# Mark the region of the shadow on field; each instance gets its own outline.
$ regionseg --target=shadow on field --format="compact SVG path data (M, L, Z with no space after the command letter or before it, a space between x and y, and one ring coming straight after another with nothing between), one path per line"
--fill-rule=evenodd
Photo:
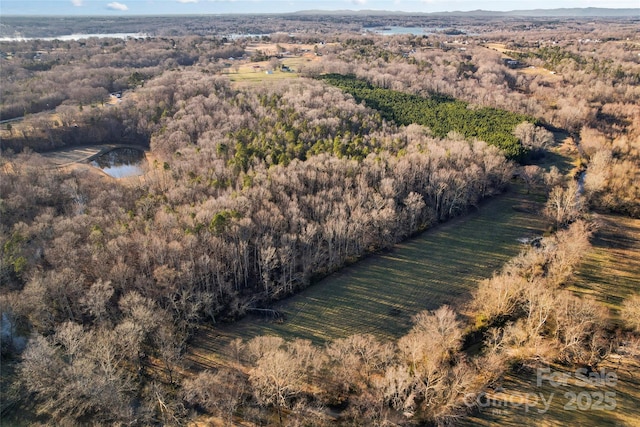
M297 294L275 304L272 308L286 315L283 322L266 321L252 316L230 325L216 325L207 333L206 348L193 348L196 353L220 352L236 337L246 340L259 335L278 335L286 339L301 338L320 344L333 339L346 337L356 333L370 333L382 339L391 339L399 337L410 329L413 316L423 310L430 310L446 304L458 306L468 300L480 280L489 277L507 261L524 248L519 239L536 237L543 233L547 224L539 214L540 204L536 194L528 194L517 185L511 191L486 201L476 211L433 228L414 238L397 245L390 251L368 257L331 275ZM525 203L530 209L514 209ZM197 336L194 347L204 340Z

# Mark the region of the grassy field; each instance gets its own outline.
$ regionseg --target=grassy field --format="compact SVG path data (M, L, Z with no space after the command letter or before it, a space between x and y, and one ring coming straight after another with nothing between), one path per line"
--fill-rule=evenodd
M598 228L594 235L592 250L587 254L577 273L575 281L570 288L577 293L593 295L616 314L623 300L633 293L640 293L640 220L617 215L595 214L594 220Z
M294 79L299 77L298 72L304 65L316 59L308 54L303 56L285 58L280 60L280 64L288 67L293 71L286 71L276 70L269 74L265 72L271 68L268 61L244 63L235 65L227 69L224 74L234 83L254 83L266 81Z
M520 74L537 75L546 77L546 80L552 82L558 82L562 81L562 77L554 72L551 71L545 68L532 66L532 67L519 68L515 71ZM484 47L500 52L502 59L515 59L507 53L514 52L519 53L523 53L525 52L515 49L507 49L505 43L487 43Z
M396 246L392 251L368 257L328 277L298 294L278 303L274 308L286 315L282 323L252 315L232 325L220 326L203 331L192 345L192 359L207 366L206 359L215 358L214 352L219 352L234 338L248 339L260 335L278 335L288 339L303 338L319 343L357 333L371 333L383 339L397 338L411 328L411 317L424 309L434 309L444 304L461 305L468 299L479 280L488 277L506 261L517 254L524 247L517 239L541 235L548 225L537 212L541 202L531 195L527 195L517 186L511 191L486 202L478 209L470 214L450 221Z
M576 425L585 426L640 426L640 360L625 356L599 363L598 368L617 376L616 384L603 384L587 385L575 380L575 372L559 366L551 367L552 371L567 374L573 378L568 384L554 387L546 380L538 387L536 372L510 372L504 377L503 393L494 393L481 414L464 420L463 426L521 426L525 425L554 426ZM596 214L594 219L598 227L592 240L593 245L576 273L575 279L569 288L579 294L590 294L612 310L613 320L618 321L617 310L624 299L634 292L640 292L640 220L614 215ZM598 406L606 392L615 402L615 408ZM518 398L528 397L531 405L528 409L522 405L517 405ZM572 392L583 400L571 405ZM552 402L545 412L543 399Z
M503 389L488 393L477 401L484 407L480 413L460 420L457 425L464 427L489 426L579 426L616 427L629 426L640 426L640 362L627 357L624 361L604 361L588 383L582 378L590 375L560 366L550 366L551 377L546 374L541 375L542 380L538 384L538 372L507 374L502 385ZM549 378L559 380L554 383L550 382Z

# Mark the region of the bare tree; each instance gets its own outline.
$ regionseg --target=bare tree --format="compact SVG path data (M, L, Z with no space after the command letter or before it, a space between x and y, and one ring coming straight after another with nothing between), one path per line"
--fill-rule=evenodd
M63 345L62 349L58 349L48 340L40 336L31 340L23 356L23 362L20 368L20 376L27 390L34 395L39 404L38 412L51 416L54 421L65 423L76 423L88 416L105 423L132 421L133 409L131 405L131 394L134 388L131 377L121 363L124 357L118 348L118 337L111 331L104 329L86 332L76 325L68 323L61 326L52 339Z
M521 142L525 148L535 151L540 151L545 149L550 146L553 141L553 134L545 129L534 125L528 122L521 122L514 130L514 134Z
M621 314L621 318L625 320L626 324L636 331L636 332L640 332L640 295L634 294L627 298L623 303Z
M607 344L605 340L600 340L607 316L606 309L593 299L589 298L580 298L567 291L561 291L557 297L557 306L556 318L557 326L555 333L559 346L560 357L568 362L592 365L602 357L601 350L605 349Z
M423 311L414 317L414 325L411 331L421 335L428 344L428 355L438 360L447 360L460 348L462 337L461 321L457 320L457 315L449 306L445 305L432 312Z
M276 408L278 414L279 424L283 425L282 410L291 407L293 398L301 394L304 389L304 373L297 358L292 358L288 352L284 350L277 350L268 352L257 361L256 366L250 371L249 378L255 398L262 406L270 406Z
M222 368L216 372L205 371L192 378L185 380L182 391L183 399L192 405L199 405L210 413L221 416L224 420L226 425L232 425L232 420L235 412L244 403L247 398L248 388L247 379L241 372L227 368Z
M479 316L476 322L478 326L482 326L486 323L490 324L497 321L499 322L513 314L522 302L522 295L528 284L527 280L518 275L510 274L495 274L492 278L483 280L479 285L474 297L472 304L477 311Z
M549 171L545 173L543 178L545 184L549 191L555 187L561 186L564 181L564 178L557 167L554 165L550 167Z
M579 193L578 183L574 181L570 181L566 188L557 186L552 189L545 207L545 211L548 216L555 221L557 226L564 226L576 220L583 214L585 206L583 196Z
M102 322L107 316L109 305L110 307L109 300L114 294L114 290L109 281L104 282L100 279L94 283L80 300L80 302L86 309L96 320L98 322Z
M541 179L542 170L539 166L535 165L527 165L520 168L519 173L520 178L523 180L527 189L528 194Z

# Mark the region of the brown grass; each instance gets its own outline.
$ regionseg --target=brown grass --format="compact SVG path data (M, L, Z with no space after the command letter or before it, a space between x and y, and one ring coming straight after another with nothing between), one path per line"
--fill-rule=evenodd
M586 255L570 288L577 293L592 295L613 311L616 316L622 301L634 293L640 293L640 220L613 214L595 214L594 219L597 229L594 235L592 248Z
M550 371L559 374L555 378L566 375L568 379L566 383L552 384L545 379L538 385L536 371L524 371L507 373L501 383L502 389L487 393L488 400L481 400L483 407L480 412L460 420L459 426L559 426L640 426L640 363L637 358L625 357L615 361L606 361L598 366L597 372L617 376L615 381L586 383L576 376L585 374L556 364L549 367ZM528 406L518 404L524 397L528 403ZM603 400L606 392L608 401ZM549 404L547 410L544 400Z

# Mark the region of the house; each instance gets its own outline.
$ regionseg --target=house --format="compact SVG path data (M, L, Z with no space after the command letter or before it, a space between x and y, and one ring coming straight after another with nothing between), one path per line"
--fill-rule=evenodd
M521 66L520 62L519 61L507 58L507 59L504 60L505 65L509 67L510 68L517 68Z

